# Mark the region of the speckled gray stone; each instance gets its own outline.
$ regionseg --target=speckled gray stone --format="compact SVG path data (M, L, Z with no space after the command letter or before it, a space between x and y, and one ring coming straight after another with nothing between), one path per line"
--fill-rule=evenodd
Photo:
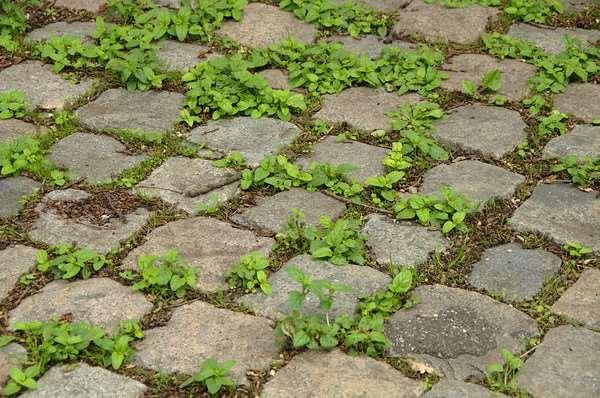
M499 107L472 104L460 107L453 111L448 116L437 123L433 134L441 143L468 151L476 152L498 159L515 149L521 142L525 141L527 135L525 130L527 126L520 116L518 112Z
M592 44L600 39L600 31L574 28L565 28L543 27L535 26L523 23L519 23L511 26L507 34L516 38L528 41L550 53L560 53L566 49L564 41L565 35L576 38L588 44Z
M408 357L432 367L435 371L448 377L463 380L472 377L479 379L484 377L486 367L491 363L501 362L500 349L505 348L512 352L519 352L525 348L526 339L537 333L537 323L525 314L508 305L500 303L479 293L438 285L424 285L415 289L413 296L419 304L410 309L401 309L386 321L385 334L391 344L388 354L394 357Z
M600 200L595 192L584 192L569 184L545 184L541 183L535 189L531 197L524 202L513 214L511 226L518 231L529 231L538 232L547 236L560 244L564 244L568 242L578 242L593 249L595 253L600 254Z
M29 178L21 176L14 177L4 178L0 179L0 217L11 217L16 216L23 206L20 202L22 198L27 197L31 195L43 185Z
M583 323L586 327L600 332L600 270L590 268L583 271L576 283L565 291L552 307L553 312L567 317Z
M0 348L0 385L4 385L9 379L9 372L12 367L20 367L27 359L27 352L25 348L19 344L13 342L5 346Z
M295 137L301 133L300 129L294 124L276 119L266 118L235 117L234 118L211 121L192 130L189 139L192 142L205 145L211 149L227 154L236 151L242 154L248 165L256 167L265 156L275 153L283 147L291 143Z
M416 265L425 262L431 253L437 250L443 251L448 246L448 242L439 231L430 230L423 226L410 223L400 223L379 214L370 214L362 231L367 237L367 245L373 252L378 263L384 265L392 263L399 265Z
M325 95L322 100L322 107L317 113L313 115L313 119L323 120L329 123L347 123L350 127L362 130L369 131L381 129L386 130L391 130L387 113L396 109L401 105L420 102L423 99L417 94L407 94L400 96L394 93L390 93L381 88L376 89L365 87L353 87L333 95Z
M107 4L106 0L56 0L54 4L57 6L65 7L74 10L84 10L93 13L97 13L103 9Z
M520 300L529 299L536 295L541 289L545 280L549 279L559 271L561 264L561 260L558 256L540 249L532 250L522 249L520 245L514 243L510 243L490 248L484 251L480 261L473 265L473 269L469 276L469 283L476 288L484 289L492 293L505 293L507 300Z
M54 36L58 37L65 36L74 37L84 42L88 42L92 40L92 35L95 31L95 22L72 22L70 23L59 21L31 31L26 37L28 40L37 42L47 40Z
M353 291L336 293L332 308L329 313L331 318L341 314L352 315L357 307L359 297L366 296L376 291L386 289L391 279L388 275L384 274L369 267L349 264L342 266L334 265L325 261L314 260L308 255L301 255L291 259L279 270L270 276L269 281L272 287L272 292L269 296L262 293L248 294L240 298L239 302L248 306L258 315L273 319L280 319L291 313L288 304L288 294L293 291L302 289L286 272L286 268L294 266L314 279L324 279L334 283L342 284L350 287ZM304 314L318 315L323 313L319 308L319 302L315 295L309 294L306 299L302 310Z
M600 126L586 125L577 125L568 133L551 139L543 149L543 159L561 158L570 155L575 155L582 158L588 156L593 158L600 155Z
M267 256L273 242L271 238L259 237L249 231L235 228L229 224L212 218L197 217L171 222L156 229L146 236L146 242L132 250L124 262L124 267L131 269L137 269L137 258L141 255L153 254L162 255L171 249L176 249L179 253L191 266L199 270L197 288L209 291L220 290L227 287L225 275L229 268L239 262L240 257L256 250Z
M345 204L331 197L319 192L309 192L300 188L294 188L287 191L281 192L269 197L259 197L255 199L257 205L234 215L231 219L237 223L255 229L263 230L271 232L278 232L284 229L287 221L292 214L293 209L300 210L304 215L304 221L308 224L317 225L321 216L327 216L332 219L336 219L341 216L345 209Z
M564 113L577 117L587 123L590 123L600 118L600 101L592 100L600 97L600 84L585 83L579 84L572 83L568 85L564 92L556 96L554 100L554 107Z
M137 353L134 361L138 365L165 373L177 373L191 374L198 372L198 364L209 358L222 362L226 360L236 360L235 365L230 372L237 383L246 383L246 371L253 369L259 370L268 366L278 355L281 345L272 328L273 324L266 319L215 307L201 301L196 301L189 304L176 308L166 325L145 331L145 339L136 345Z
M7 119L5 120L0 120L0 145L7 144L19 138L26 136L32 136L46 132L46 129L31 123L24 122L20 120L16 119Z
M153 306L142 294L109 278L103 277L72 281L58 280L51 282L35 294L26 298L14 309L9 314L9 327L13 328L16 322L44 321L61 318L64 314L70 314L75 322L80 321L86 321L95 326L101 327L110 333L117 332L121 320L139 320L146 314L150 312Z
M500 398L507 397L506 395L491 391L480 385L461 381L448 378L444 378L433 386L431 390L426 393L421 397L426 398Z
M57 166L68 170L74 178L82 178L91 183L100 183L116 178L125 170L134 166L148 157L144 155L128 155L126 147L114 138L108 136L84 133L75 133L61 140L51 148L48 159Z
M267 69L259 72L258 74L264 77L267 82L273 89L282 90L289 90L290 86L288 80L288 74L286 70L278 69Z
M562 4L564 5L566 11L572 12L581 11L591 7L592 5L597 4L598 4L598 0L562 0Z
M600 334L583 328L576 328L566 325L549 330L531 357L525 362L518 375L518 384L525 389L535 398L596 397L600 396L600 347Z
M36 258L38 250L33 248L21 245L17 245L0 251L0 300L4 299L15 285L21 275L27 272L36 265Z
M384 39L378 36L372 35L368 35L358 38L354 38L350 36L332 36L330 39L331 42L338 42L342 44L346 50L357 55L367 54L371 58L375 58L379 57L384 49L390 47L395 47L405 49L415 49L419 47L411 42L401 41L384 42Z
M158 43L157 56L169 70L175 70L184 71L193 67L204 60L217 56L219 54L212 53L210 48L202 45L191 43L184 43L174 40L164 40Z

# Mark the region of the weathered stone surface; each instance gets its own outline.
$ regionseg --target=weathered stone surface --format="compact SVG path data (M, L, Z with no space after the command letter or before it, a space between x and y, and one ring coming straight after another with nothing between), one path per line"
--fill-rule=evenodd
M210 48L205 46L191 43L184 43L174 40L165 40L158 43L157 56L169 70L177 70L184 71L193 67L197 64L207 59L217 56L219 54L212 53Z
M70 282L71 281L58 280L51 282L35 294L26 298L13 310L9 314L9 327L13 327L16 322L44 321L61 318L64 314L71 314L74 321L86 321L95 326L101 327L109 332L116 332L121 320L139 320L152 309L152 303L147 300L142 293L134 291L130 287L124 286L109 278L102 277Z
M520 370L518 377L519 386L523 387L535 398L595 397L600 396L600 368L598 364L600 360L600 334L583 328L575 328L571 326L561 326L549 331L542 342Z
M368 357L356 356L350 356L338 350L328 352L321 352L315 351L303 353L296 356L269 381L265 384L262 396L266 398L282 398L345 397L400 398L419 397L424 388L419 382L406 377L386 363L378 361Z
M22 206L20 202L21 198L29 196L42 186L41 184L29 178L21 176L15 176L17 177L12 177L0 179L0 217L12 217L17 215L22 208Z
M83 397L106 398L142 398L147 388L144 384L130 378L123 376L100 367L93 367L82 362L74 364L51 367L38 381L38 388L24 393L21 397L34 398L74 398Z
M44 198L45 201L68 202L80 202L93 196L84 191L76 189L70 188L60 190L55 190L48 193Z
M19 367L23 362L27 360L27 353L26 349L22 346L16 343L10 343L5 346L0 348L0 385L4 385L9 379L9 372L12 367Z
M329 163L336 166L342 164L351 164L356 168L347 175L356 180L361 183L371 176L382 175L385 171L382 162L387 154L388 150L377 146L370 145L355 141L341 142L336 142L336 137L329 136L314 146L314 152L310 157L299 159L297 163L303 167L308 168L312 162L325 163Z
M41 62L37 61L27 61L22 63L10 66L0 72L0 91L11 90L21 91L25 93L27 103L33 107L39 107L45 109L61 109L68 103L85 94L92 86L92 80L84 80L77 84L71 82L63 79L60 75L53 73L50 65L45 65Z
M164 326L145 331L145 339L137 344L136 363L144 367L167 373L176 372L190 374L197 372L199 363L209 358L213 358L220 362L231 359L237 361L231 372L236 382L241 383L246 381L245 375L248 370L266 368L279 353L280 343L276 337L270 321L262 318L218 308L200 301L176 308L168 323Z
M431 169L426 172L423 178L423 183L418 191L427 194L439 195L441 189L445 186L451 187L454 191L463 195L468 199L478 203L484 203L494 198L508 198L513 195L517 187L525 181L524 177L518 174L511 172L500 167L474 160L465 160L446 165L448 164L442 164Z
M399 265L415 265L425 262L433 251L438 250L443 250L448 246L448 242L439 231L428 230L426 227L409 223L399 223L384 216L377 214L372 214L367 217L367 221L362 231L368 238L367 243L375 255L378 263L382 265L392 263Z
M497 8L479 6L475 5L462 8L448 8L441 5L430 5L421 0L413 0L410 5L401 10L396 23L392 29L392 34L403 35L415 35L432 42L450 42L462 44L471 44L477 42L485 30L489 21L496 19L500 12Z
M257 314L272 319L280 319L291 313L288 304L288 294L293 291L302 289L286 272L286 268L294 266L314 279L325 279L331 282L348 285L353 291L336 293L332 308L329 312L331 318L343 314L352 315L358 303L358 298L386 288L390 281L390 277L369 267L354 265L350 264L343 266L334 265L325 261L314 260L308 255L301 255L291 259L278 271L270 276L269 281L272 287L272 292L269 296L262 293L248 294L240 298L239 302L248 306ZM309 294L301 311L306 314L323 314L319 307L319 302L316 296Z
M56 0L54 4L57 6L65 7L74 10L83 10L88 11L93 13L97 13L103 9L106 5L106 0Z
M67 169L76 178L82 178L91 183L99 183L118 177L122 172L147 158L145 155L129 155L124 152L128 151L125 146L114 138L108 136L84 133L75 133L63 139L53 146L48 157L56 166Z
M102 253L106 253L115 248L123 241L127 239L145 225L150 215L146 209L140 208L133 212L124 215L124 219L113 218L103 225L95 225L75 219L70 219L47 207L48 202L53 196L48 194L36 208L39 218L35 221L29 234L32 239L43 242L49 245L66 244L73 244L80 247L86 247Z
M494 393L482 386L477 384L467 383L462 381L445 378L434 385L432 389L422 396L425 398L498 398L507 397L506 395L498 393Z
M267 47L291 36L300 42L307 43L313 42L317 35L317 31L315 27L298 19L291 13L284 11L274 6L258 3L249 3L244 10L242 20L238 22L232 21L226 21L217 33L230 37L244 46L253 47Z
M200 204L219 204L223 203L239 194L239 186L237 182L240 177L240 173L232 169L215 167L209 160L180 157L175 157L169 159L153 171L150 176L143 181L135 188L135 192L142 193L151 197L157 197L175 206L192 214L197 214Z
M257 206L249 208L240 213L233 215L232 220L239 224L255 229L263 230L273 232L278 232L285 228L287 221L292 214L292 209L299 209L305 216L304 220L307 224L318 225L321 216L327 216L332 219L336 219L341 216L346 207L343 203L320 192L309 192L303 189L295 188L269 197L262 197L256 198L256 202Z
M291 89L288 80L288 74L286 70L278 69L267 69L257 73L264 77L268 84L274 89L282 90L286 90Z
M180 111L183 107L184 96L182 94L163 91L130 91L123 89L111 89L104 92L94 101L80 108L76 112L80 124L85 127L96 130L119 129L137 129L149 132L166 132L172 128L179 118Z
M350 36L334 36L329 40L332 42L338 42L342 44L346 50L357 55L367 54L371 58L375 58L379 57L384 49L388 47L396 47L404 49L417 49L416 45L412 43L403 41L395 41L388 43L384 42L384 39L375 35L367 35L360 38L354 38Z
M46 129L31 123L24 122L20 120L16 119L8 119L6 120L0 120L0 145L6 144L24 136L35 136L33 135L44 133Z
M416 288L413 295L419 303L411 309L398 311L386 322L385 333L391 344L389 354L396 357L408 357L427 364L446 376L460 380L464 380L470 377L480 378L484 376L486 365L495 362L501 362L500 349L505 348L512 352L520 352L525 346L525 340L537 332L537 323L520 311L478 293L439 285L427 285Z
M192 130L189 140L195 143L204 145L223 154L227 154L236 151L241 153L248 164L255 168L265 156L275 153L286 145L290 144L301 131L298 127L291 123L271 118L262 118L256 119L248 117L235 117L237 118L223 119L209 122Z
M597 0L562 0L562 4L564 5L566 11L575 12L584 10L590 7L595 4L599 4Z
M600 118L600 101L592 100L600 97L600 84L583 83L585 84L569 84L563 93L556 95L554 102L554 107L562 112L584 120L586 123L590 123Z
M17 245L0 251L0 300L4 299L4 298L16 284L19 278L19 276L25 273L36 265L36 261L37 249L21 245Z
M553 276L560 270L561 260L558 256L540 249L532 250L522 249L520 245L512 243L489 248L483 252L481 260L473 265L473 269L469 276L469 283L476 288L483 289L493 293L505 292L506 296L509 300L518 300L529 299L536 295L542 287L545 280Z
M551 139L545 147L543 151L543 159L561 158L570 155L575 155L579 157L593 157L600 156L600 126L586 125L577 125L568 133Z
M565 36L573 37L590 44L594 43L600 39L600 31L574 28L539 27L523 23L519 23L511 26L507 34L516 38L528 41L550 53L560 53L566 49L564 41Z
M364 87L353 87L334 95L324 95L322 102L322 108L312 117L331 123L347 123L350 127L362 130L370 131L379 129L390 130L389 118L386 114L403 104L420 102L422 98L416 94L407 94L400 96L394 93L388 93L383 88L376 89Z
M132 251L124 261L124 267L132 269L137 268L137 258L141 255L153 254L162 255L171 249L176 249L179 253L191 266L199 270L198 281L198 288L209 291L215 291L227 287L224 277L228 269L239 261L240 257L256 250L267 255L274 241L269 238L255 236L252 232L234 228L230 224L211 218L197 217L169 223L154 230L146 238L146 242Z
M78 38L83 42L87 42L92 40L92 35L95 31L95 22L74 22L68 23L59 21L31 31L26 37L28 40L37 42L47 40L52 37L56 36L57 37L66 36Z
M451 113L444 119L437 123L434 135L441 143L454 147L458 147L464 150L478 152L486 156L490 156L497 159L512 151L522 142L526 139L525 124L518 112L499 107L472 104L460 107Z
M578 281L566 291L552 307L554 312L583 323L587 327L595 330L600 331L600 270L590 268L583 271Z
M595 192L584 192L571 185L565 184L542 184L537 186L531 197L516 210L512 218L512 227L519 231L532 231L541 233L548 236L560 244L564 244L568 242L577 242L593 248L594 252L600 254L600 201Z
M442 81L442 87L449 90L456 91L462 91L462 80L468 80L472 82L477 86L481 84L482 80L486 73L492 70L500 70L502 78L502 85L497 94L505 95L510 101L518 101L530 94L528 80L536 73L536 67L532 65L516 60L508 59L501 60L487 55L479 54L460 54L452 57L441 67L448 76L448 79Z

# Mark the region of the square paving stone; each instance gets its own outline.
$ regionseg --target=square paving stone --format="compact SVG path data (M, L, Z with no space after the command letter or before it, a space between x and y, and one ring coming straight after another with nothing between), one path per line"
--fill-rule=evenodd
M38 250L33 248L21 245L17 245L0 251L0 300L3 300L14 287L21 275L27 272L36 265L36 258Z
M165 40L158 43L157 55L160 61L170 70L186 71L204 60L217 56L218 54L212 52L211 48L205 46L192 43L184 43L174 40Z
M296 162L302 167L308 169L312 162L323 163L329 163L335 166L343 164L350 164L356 168L346 176L356 179L358 183L363 183L368 177L386 174L382 162L388 152L388 149L355 141L337 142L336 137L330 136L315 144L313 154L307 158L301 158Z
M342 314L351 315L355 312L359 298L380 290L385 290L391 280L389 276L367 266L349 265L339 266L323 261L314 260L308 255L301 255L291 259L278 271L269 277L269 281L272 287L272 292L269 296L262 293L248 294L240 298L239 302L248 306L258 315L270 318L275 320L283 318L291 313L288 304L288 294L293 291L300 291L302 287L287 274L286 269L290 267L296 267L313 279L324 279L334 283L342 284L350 287L353 291L336 293L332 308L329 312L330 319ZM318 315L322 314L317 297L310 293L306 299L302 310L303 314Z
M470 200L477 203L484 203L495 198L505 199L511 197L514 193L519 185L525 181L524 177L518 174L511 172L500 167L474 160L464 160L447 165L442 164L431 169L426 172L423 178L423 183L419 189L420 192L425 194L440 195L440 190L445 186L451 187L453 191L463 195Z
M145 132L153 132L162 133L172 129L179 119L180 112L183 108L184 97L182 94L164 91L149 91L145 92L135 91L129 91L125 89L109 89L101 94L96 100L80 108L76 112L79 123L86 128L97 130L105 130L126 129L141 130Z
M89 42L93 40L92 36L95 32L96 26L95 22L73 22L69 23L61 21L49 24L34 30L27 34L26 39L35 42L44 41L49 39L52 37L58 37L67 36L76 38L84 42Z
M512 243L490 248L484 251L480 261L474 264L469 277L469 283L476 288L484 289L492 293L505 293L508 300L522 300L529 299L538 294L546 280L552 277L560 270L561 260L558 256L540 249L522 249L520 245Z
M285 146L290 144L301 131L297 126L291 123L271 118L264 118L236 117L234 118L211 121L192 130L189 138L191 142L204 145L223 154L228 154L232 152L240 152L250 167L257 167L263 158L276 153Z
M600 270L594 269L585 269L582 273L577 282L563 293L557 302L552 306L552 310L556 313L583 323L587 327L595 330L600 331Z
M577 117L587 123L590 123L600 118L600 101L597 100L600 98L600 84L584 83L582 84L569 84L563 93L557 95L554 100L554 107L564 113Z
M74 322L86 321L95 326L101 327L110 333L116 332L122 320L141 320L143 316L150 312L153 306L151 302L146 299L142 293L134 291L131 287L124 286L109 278L102 278L71 281L58 280L51 282L35 294L26 298L20 302L18 306L9 313L9 328L13 328L16 322L48 321L54 319L60 319L63 315L70 314Z
M275 336L272 322L266 319L215 307L200 300L192 303L176 308L166 325L145 331L145 339L136 344L137 353L134 360L137 365L165 373L177 373L192 374L198 371L200 363L207 359L212 358L220 362L227 360L236 360L235 365L230 372L237 383L247 383L246 372L251 369L260 370L269 366L272 361L278 357L282 342Z
M486 368L490 363L501 362L500 349L505 348L512 352L519 352L523 350L527 339L537 333L537 323L524 313L512 307L475 292L438 285L417 286L412 296L417 299L418 304L409 309L401 309L386 321L385 334L391 344L387 354L393 357L408 357L433 368L436 372L461 381L468 378L483 379Z
M491 391L480 385L451 379L452 378L445 378L433 386L431 390L426 393L421 397L426 398L507 398L506 395Z
M123 171L134 166L148 157L144 155L128 155L126 146L110 136L82 133L75 133L61 140L51 148L48 159L57 166L66 170L75 178L82 178L91 183L98 183L105 182L118 177Z
M377 262L382 265L387 265L391 263L398 265L417 265L426 261L431 253L437 250L443 251L448 246L448 242L439 231L430 230L422 226L410 223L400 223L379 214L370 214L362 231L368 238L366 244L373 252L376 257Z
M571 326L565 325L550 330L546 335L531 357L525 362L518 375L518 384L529 392L533 398L563 398L567 397L580 398L587 397L591 398L600 396L600 338L600 334L583 328L575 328Z
M27 136L33 136L44 133L47 131L44 127L38 126L34 124L21 121L17 119L8 119L4 120L0 120L0 145L7 144L19 138Z
M360 38L354 38L350 36L332 36L330 39L331 42L338 42L344 45L344 49L358 56L365 54L369 56L369 58L378 58L384 49L390 47L395 47L410 50L418 49L418 46L412 43L404 41L393 41L388 43L381 37L374 35L367 35Z
M511 26L507 34L510 36L530 42L550 53L560 53L566 49L564 40L565 36L576 38L587 44L593 44L600 39L600 31L574 28L562 28L535 26L523 23L519 23Z
M93 13L97 13L101 11L107 4L106 0L56 0L54 4L57 6L64 7L68 8L72 10L84 10Z
M260 197L256 198L256 206L244 210L240 213L233 215L232 220L237 223L254 229L263 230L275 233L285 229L287 221L292 215L292 209L300 210L305 216L304 220L307 224L318 225L321 216L326 216L334 220L341 216L346 209L345 204L335 199L320 192L309 192L303 189L296 188L268 197Z
M592 248L596 254L600 254L600 199L595 192L584 192L569 184L542 184L536 187L531 197L524 202L515 212L512 218L512 227L518 231L532 231L546 235L561 245L570 242L577 242Z
M543 149L543 159L562 158L569 155L574 155L580 157L595 157L600 156L600 126L586 125L577 125L568 133L551 139Z
M240 173L232 169L215 167L209 160L180 157L174 157L169 159L153 171L151 175L137 185L134 191L152 197L157 197L191 214L197 213L201 204L214 203L221 204L231 199L239 194L239 183Z
M460 8L448 8L440 4L430 5L421 0L414 0L405 8L401 9L396 23L391 30L394 35L411 35L421 37L430 42L449 42L461 44L472 44L477 42L486 29L488 23L496 20L500 13L499 9L491 7L484 7L476 5Z
M207 291L215 291L224 289L228 287L224 276L230 268L238 262L242 255L246 255L253 251L258 251L267 256L274 241L269 238L256 236L250 231L235 228L229 224L212 218L196 217L168 223L156 229L146 236L146 242L132 251L124 261L124 267L131 269L137 269L137 258L142 255L163 255L173 248L193 267L199 269L197 287Z
M93 80L85 79L78 83L73 83L64 79L59 75L52 72L52 67L41 62L37 61L27 61L22 63L10 66L0 72L0 91L14 90L21 91L25 93L27 103L32 107L38 107L44 109L61 109L68 103L82 96L92 88Z
M0 178L0 217L15 217L23 207L21 203L22 198L28 197L42 187L42 184L29 178L21 176L15 176L17 177Z
M441 86L448 90L462 92L462 80L468 80L479 86L486 73L493 70L500 70L502 79L502 85L498 93L504 95L511 101L518 101L530 94L528 81L536 73L536 67L520 61L508 59L500 60L490 56L481 54L459 54L450 58L441 68L447 75L448 79L442 81Z
M514 150L519 144L525 141L527 135L525 130L527 126L518 112L499 107L472 104L460 107L453 111L448 116L437 123L433 135L443 144L471 152L477 152L498 159Z
M368 131L377 130L381 129L390 131L391 127L387 113L395 110L401 105L420 102L423 98L417 94L407 94L399 96L395 93L390 93L381 88L376 89L364 87L353 87L333 95L325 95L322 100L322 107L317 113L313 115L313 119L322 120L332 124L341 123L346 123L352 128Z
M314 41L318 32L315 27L296 18L293 13L287 12L282 10L277 7L260 3L250 3L244 9L241 21L226 21L218 32L219 34L227 36L244 46L251 47L266 47L273 44L276 44L290 36L303 43L309 43Z
M396 398L415 398L420 396L424 389L423 385L417 381L406 377L389 365L371 358L362 356L350 356L338 350L327 352L310 351L297 355L270 380L265 384L262 395L266 398L290 398L341 397Z

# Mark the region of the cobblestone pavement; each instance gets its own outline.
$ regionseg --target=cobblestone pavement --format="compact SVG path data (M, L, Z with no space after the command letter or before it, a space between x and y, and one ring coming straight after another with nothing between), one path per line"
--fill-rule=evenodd
M154 26L155 43L140 44L132 31L108 34L114 23L146 30L150 21L136 18L135 1L57 0L28 7L13 50L1 43L12 34L0 16L0 312L4 337L0 339L0 382L28 397L169 397L208 396L212 381L181 385L209 360L235 361L218 396L274 397L600 397L600 1L567 0L563 14L546 15L534 8L519 17L505 5L526 2L542 8L553 1L479 1L367 0L355 11L370 14L372 30L339 24L354 15L338 1L306 0L256 3L199 0L211 12L237 4L241 14L223 12L209 24L183 0L157 0L168 22ZM64 326L84 322L125 340L124 364L115 366L116 347L99 346L41 359L44 348L32 335L36 320L48 326L54 319ZM118 34L130 36L125 46L102 54L144 54L141 58L101 61L103 55L47 57L38 49L58 37L71 37L93 49ZM3 92L23 92L24 112L3 111ZM232 267L265 260L264 266L240 281L232 276ZM41 363L35 388L28 388L15 372ZM124 332L122 321L138 321L143 333ZM196 274L188 283L168 272ZM298 272L313 279L301 287ZM71 345L56 334L53 344ZM306 295L300 310L291 304ZM297 41L274 49L291 36ZM345 286L324 288L323 281Z

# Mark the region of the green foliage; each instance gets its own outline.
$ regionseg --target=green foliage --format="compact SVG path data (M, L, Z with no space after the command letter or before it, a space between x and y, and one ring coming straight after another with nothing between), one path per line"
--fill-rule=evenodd
M27 367L24 372L16 367L9 368L9 380L2 391L3 395L10 396L18 393L24 389L37 390L37 383L35 379L39 376L40 370L37 365Z
M402 171L392 171L383 176L369 177L364 183L374 191L371 195L372 201L378 205L382 204L381 198L386 201L391 202L395 200L397 194L394 188L395 184L404 179L405 173Z
M181 384L181 387L185 387L195 382L200 383L205 386L210 395L214 395L220 391L224 387L227 389L236 385L229 374L236 362L233 360L227 360L221 363L211 358L204 360L200 365L200 371L196 373Z
M483 91L487 91L496 92L501 88L502 84L502 78L501 73L498 69L494 69L487 72L482 79L481 84Z
M499 392L511 394L519 392L517 377L519 371L523 364L523 362L520 357L514 355L506 349L502 349L501 354L503 359L503 363L494 363L487 366L486 373L486 380L491 390Z
M27 17L25 7L30 6L37 6L41 3L37 0L18 0L10 1L4 0L0 2L0 47L11 53L15 52L18 49L19 45L16 40L16 36L25 32L27 28Z
M514 18L526 22L545 23L549 18L555 15L560 14L565 10L560 0L511 0L507 7L504 10L505 13Z
M38 141L29 137L24 137L0 146L0 175L3 176L17 175L23 172L30 172L35 173L41 171L44 167L48 167L48 161L44 159L44 154Z
M462 8L467 7L473 5L492 6L496 6L501 5L501 0L423 0L429 4L440 4L446 7L451 8Z
M382 162L386 169L392 171L402 171L411 168L412 164L409 158L405 156L402 142L394 142L392 145L392 149L388 152L386 156Z
M570 257L576 259L580 259L588 256L593 254L593 248L585 246L580 243L576 242L568 242L561 248L566 251Z
M53 71L57 73L63 70L65 67L77 69L94 67L98 67L102 61L101 57L101 53L98 47L92 44L86 43L82 43L78 38L67 36L53 36L44 42L36 44L34 48L34 53L43 60L52 62L53 66Z
M147 292L153 295L164 299L174 295L178 298L184 297L187 290L195 288L197 277L197 270L189 266L179 255L176 250L170 250L164 256L150 255L140 256L138 260L139 276L139 280L133 286L134 290L139 290Z
M461 88L463 93L469 96L475 96L477 92L477 89L476 84L469 80L462 80L461 83Z
M537 135L541 137L552 136L559 134L560 135L565 134L566 130L566 126L564 120L568 119L568 116L554 109L549 115L541 119L537 131Z
M108 260L103 256L92 250L88 249L76 249L68 245L59 245L51 247L48 251L39 249L36 262L38 271L45 272L52 271L57 278L66 279L71 279L80 276L84 279L88 279L93 272L97 272L109 264Z
M0 119L19 118L25 116L26 110L26 106L25 93L18 91L2 91L0 94Z
M241 287L247 292L255 292L258 286L264 294L269 294L273 291L268 281L268 277L266 269L269 267L269 260L259 252L256 251L242 257L239 263L232 267L228 272L226 277L231 287Z
M414 273L414 268L404 267L397 273L388 287L387 290L373 293L372 295L361 299L360 305L359 305L361 316L372 316L378 314L386 318L402 308L408 308L413 305L413 301L408 299L407 292L413 287Z
M540 95L536 94L528 98L526 98L522 101L523 105L529 109L529 113L532 115L537 115L543 108L546 104L546 101L544 97Z
M220 168L229 168L242 169L246 167L246 161L241 153L236 151L233 151L223 158L213 161L213 165Z
M552 170L555 172L559 172L566 171L571 178L572 182L583 187L588 187L591 185L600 183L600 156L593 159L589 157L579 158L575 155L570 155L563 158L560 163L554 166Z

